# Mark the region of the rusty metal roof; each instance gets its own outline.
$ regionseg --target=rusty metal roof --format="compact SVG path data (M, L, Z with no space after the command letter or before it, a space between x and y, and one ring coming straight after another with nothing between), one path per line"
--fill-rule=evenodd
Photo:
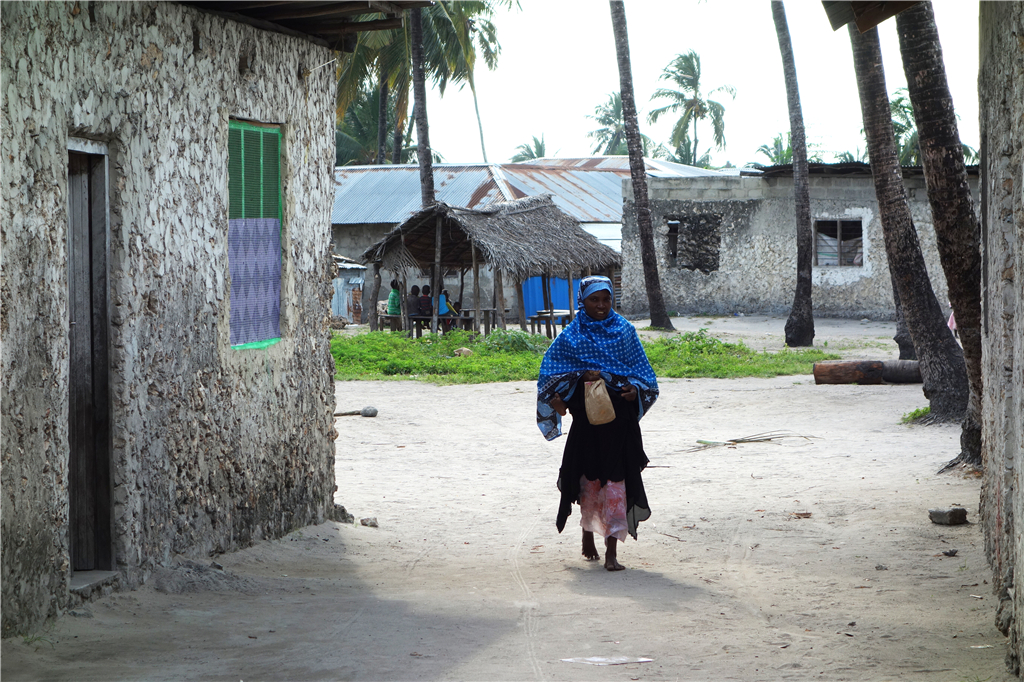
M487 164L433 164L436 199L451 206L481 209L497 202L551 193L555 205L582 223L620 223L622 207L622 180L629 177L628 159L622 167L620 157L595 157L595 159L539 159L529 163ZM335 171L336 190L331 222L335 224L400 224L422 208L418 166L412 165L339 166ZM690 177L696 175L719 176L717 172L647 159L649 173L656 177Z

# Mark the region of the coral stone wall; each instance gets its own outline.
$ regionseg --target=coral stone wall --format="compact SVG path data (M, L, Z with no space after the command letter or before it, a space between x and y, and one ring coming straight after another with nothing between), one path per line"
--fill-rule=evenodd
M778 177L648 178L650 203L663 297L669 312L732 314L738 312L788 314L792 306L796 280L796 244L792 178ZM863 235L863 266L818 266L814 267L812 299L815 315L855 318L891 319L894 315L891 285L874 188L870 177L810 176L811 220L861 220ZM701 216L716 216L720 241L717 269L694 268L681 256L673 263L669 256L668 220L692 220ZM648 305L640 255L631 181L625 180L624 185L622 312L632 315L647 313ZM906 183L910 205L935 293L941 304L948 309L944 276L940 267L923 178L908 178Z
M68 137L101 141L109 150L109 275L114 554L124 584L135 585L175 554L198 556L237 548L323 519L333 498L333 382L326 332L330 300L329 267L333 150L334 71L329 50L301 39L255 29L175 3L155 2L5 2L2 14L2 212L0 322L2 337L2 634L28 631L69 604L68 491ZM230 283L227 258L228 122L231 117L281 124L283 201L281 342L262 351L229 348Z
M984 476L981 505L987 553L993 568L993 590L1000 600L996 623L1010 639L1006 663L1013 672L1019 675L1024 635L1024 591L1015 585L1015 565L1024 565L1024 543L1014 521L1024 517L1024 473L1019 466L1024 442L1024 342L1020 320L1024 318L1024 153L1024 3L985 3L980 8L980 129L982 144L982 189L981 212L983 263L983 370L982 429Z

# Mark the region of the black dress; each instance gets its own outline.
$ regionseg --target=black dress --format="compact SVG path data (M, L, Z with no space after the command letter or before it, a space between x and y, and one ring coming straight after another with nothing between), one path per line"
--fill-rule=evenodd
M556 523L559 532L563 531L567 518L571 515L572 504L579 502L581 475L592 481L599 480L602 486L609 481L624 481L626 492L626 513L629 533L636 539L638 523L651 517L641 474L649 461L644 451L638 417L638 402L624 400L617 390L607 389L617 416L613 421L602 425L591 425L587 418L584 400L584 383L581 378L566 404L573 418L565 446L558 482L561 498Z

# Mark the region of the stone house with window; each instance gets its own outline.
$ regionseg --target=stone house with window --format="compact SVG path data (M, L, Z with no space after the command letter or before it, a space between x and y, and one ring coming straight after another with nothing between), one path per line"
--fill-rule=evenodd
M778 166L727 177L649 178L649 195L662 290L669 312L789 314L796 284L795 212L791 166ZM811 164L810 181L811 216L814 233L813 307L816 315L855 318L891 319L895 314L889 273L870 168L865 163ZM623 261L622 310L627 314L642 314L648 309L630 184L624 181ZM919 168L905 168L904 179L913 217L936 296L947 309L946 287L937 252L923 177ZM977 167L971 167L972 190L977 191Z
M176 556L199 558L251 544L324 519L334 512L333 368L328 341L335 74L331 63L366 3L317 3L317 17L303 28L291 4L275 25L273 3L79 2L5 3L0 22L3 37L0 148L3 156L0 267L2 503L2 636L28 632L98 591L136 586Z

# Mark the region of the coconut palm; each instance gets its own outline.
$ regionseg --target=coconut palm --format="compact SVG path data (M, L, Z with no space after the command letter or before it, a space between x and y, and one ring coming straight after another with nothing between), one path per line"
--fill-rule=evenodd
M792 144L792 133L788 132L776 135L770 144L761 145L755 153L764 155L771 165L786 165L794 163L794 152ZM808 162L821 163L822 159L817 151L810 153L812 148L818 146L814 144L807 144ZM761 165L754 163L749 165L756 166Z
M861 107L888 263L902 311L920 364L924 394L930 400L930 417L939 421L961 421L967 408L968 386L963 353L950 332L931 285L910 211L898 161L877 30L873 28L862 35L852 22L849 28Z
M473 75L478 53L490 70L494 70L501 49L492 20L495 4L510 6L511 2L465 0L458 2L438 2L422 11L421 18L424 34L423 44L425 77L429 78L443 95L448 84L470 85L476 106L476 90ZM345 110L357 98L365 80L373 80L384 96L394 95L397 115L394 125L392 160L400 155L408 112L411 75L410 27L408 23L400 29L360 33L354 51L342 56L338 72L337 110L339 119L343 118ZM481 140L483 146L482 124L476 107ZM363 19L383 18L378 14L366 14Z
M516 148L517 152L510 160L510 162L519 162L534 159L546 157L546 148L543 133L540 138L533 136L532 143L525 143L520 145Z
M806 138L799 93L795 60L784 6L782 0L772 0L771 7L783 64L783 69L791 131L787 135L787 148L781 151L782 158L788 156L793 168L794 185L795 227L797 250L796 286L792 308L784 328L787 346L811 346L815 335L812 302L812 252L813 244L809 192L809 174ZM781 147L782 135L775 137L775 149Z
M610 0L610 9L620 82L620 96L619 100L623 123L623 134L627 142L636 216L641 248L641 255L652 326L657 329L674 330L666 309L661 288L656 255L654 249L653 229L648 196L645 165L634 97L625 12L622 0Z
M702 168L710 168L710 148L694 162L693 159L693 146L689 135L688 130L684 130L682 138L676 147L674 153L669 153L666 159L674 162Z
M596 143L593 152L596 153L603 148L602 154L609 155L614 154L624 140L624 126L621 95L619 91L609 94L607 102L597 106L594 115L587 115L587 117L597 122L602 127L587 133L587 137L594 139Z
M701 66L699 54L692 50L684 54L677 55L663 71L659 79L673 82L679 89L661 88L656 90L651 99L669 100L669 104L651 111L647 118L652 124L667 113L681 113L672 130L671 145L679 147L684 133L692 123L692 154L690 163L697 166L698 154L697 122L706 120L711 124L715 146L719 150L725 149L724 124L725 107L719 102L709 98L718 93L723 93L735 98L736 92L734 86L722 85L704 94L701 90Z
M967 408L961 427L961 453L946 466L963 463L980 468L982 464L981 443L982 348L981 333L981 269L980 230L967 177L964 154L944 67L941 46L930 3L922 3L897 15L896 22L903 64L918 131L920 161L924 171L941 264L946 277L949 297L956 315L957 328L962 342L969 389Z

